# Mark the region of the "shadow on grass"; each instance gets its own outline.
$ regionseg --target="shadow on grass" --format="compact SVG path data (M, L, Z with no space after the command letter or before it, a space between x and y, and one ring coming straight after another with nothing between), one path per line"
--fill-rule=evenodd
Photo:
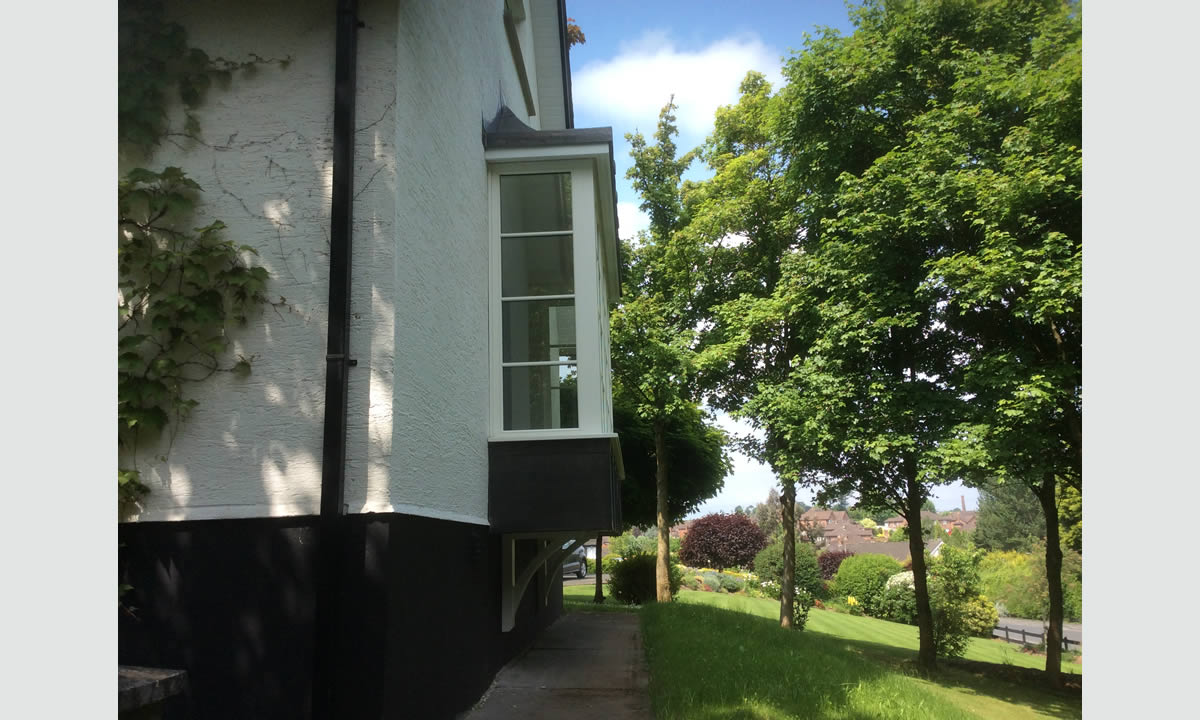
M917 651L859 639L842 638L826 633L821 633L824 637L835 640L849 650L892 668L896 671L969 694L984 695L1005 702L1027 706L1036 711L1058 717L1078 717L1081 713L1081 692L1079 684L1056 690L1047 685L1042 670L1013 665L972 660L938 658L938 670L931 675L920 670L916 663ZM1073 679L1081 684L1081 674L1076 674ZM1072 678L1064 673L1064 678Z
M643 634L651 669L651 691L658 718L752 718L756 720L793 717L857 720L868 718L954 718L967 716L962 705L970 705L970 696L983 696L1056 717L1079 717L1080 698L1014 683L943 662L931 677L917 671L915 651L863 640L852 640L822 633L785 631L774 620L727 609L696 605L674 604L667 606L647 606L643 611ZM946 698L913 678L964 694L961 704Z
M694 605L648 605L642 609L643 638L651 671L650 689L656 717L707 720L738 718L761 720L781 718L813 718L847 720L966 717L955 705L912 682L884 664L863 661L857 654L845 652L844 644L831 637L783 630L772 620L725 609Z

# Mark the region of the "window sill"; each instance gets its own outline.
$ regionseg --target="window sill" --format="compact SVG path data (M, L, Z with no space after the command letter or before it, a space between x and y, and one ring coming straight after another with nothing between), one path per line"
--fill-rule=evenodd
M507 431L497 435L489 435L488 442L506 442L536 440L560 440L596 439L617 438L617 433L608 433L582 432L574 430L532 430L528 431Z

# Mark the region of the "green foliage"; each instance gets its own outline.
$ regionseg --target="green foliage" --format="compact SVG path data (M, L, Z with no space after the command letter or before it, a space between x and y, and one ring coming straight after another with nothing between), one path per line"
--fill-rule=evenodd
M156 172L137 167L118 181L118 439L120 450L135 456L139 440L156 439L165 428L185 418L197 403L182 390L186 383L196 382L221 371L243 377L249 373L251 358L241 357L231 363L221 361L228 345L227 329L245 323L248 313L265 303L266 268L250 266L245 260L255 249L223 239L224 225L218 219L201 228L188 226L201 187L174 166ZM166 18L161 0L122 0L118 4L118 145L136 155L149 156L167 131L168 106L179 101L185 112L184 133L198 135L200 126L194 114L213 82L227 83L233 72L276 61L284 68L291 59L271 60L252 54L244 62L210 57L203 50L189 46L184 27ZM135 507L149 491L136 467L118 469L118 497L121 508Z
M968 634L975 637L991 638L999 619L999 615L994 603L982 594L967 602L964 615L964 623Z
M1071 550L1077 553L1082 553L1082 494L1079 489L1066 484L1058 484L1057 489L1057 498L1060 528L1060 543L1064 551Z
M755 505L753 515L756 522L769 539L775 538L782 531L781 518L782 510L779 493L773 486L769 491L767 498L764 502Z
M979 568L982 593L1004 606L1006 614L1020 617L1037 619L1042 617L1043 605L1039 587L1040 581L1035 575L1032 554L1015 551L993 551L983 555Z
M894 575L888 579L879 605L879 618L912 625L916 624L917 611L913 577L912 571L905 571Z
M697 405L682 408L665 420L665 439L668 457L668 467L672 469L671 487L668 496L668 510L670 518L684 518L693 512L706 500L715 496L722 488L730 467L725 435ZM655 524L656 512L655 462L653 424L639 413L637 404L619 383L614 389L613 404L614 429L620 437L625 476L622 486L622 516L626 527L647 527Z
M657 532L648 532L636 535L630 530L621 535L610 539L609 546L612 554L621 557L631 556L637 554L655 554L657 545Z
M1005 551L986 553L981 560L979 569L982 593L1003 606L1005 615L1034 619L1046 619L1049 611L1048 586L1045 570L1045 549L1039 540L1028 553ZM1080 554L1069 550L1063 553L1064 618L1070 621L1082 621L1082 560Z
M862 554L846 558L840 565L833 581L833 593L839 597L854 597L865 613L874 616L878 615L883 594L888 579L902 570L900 563L888 556L877 554Z
M605 555L601 562L603 568L605 573L610 572L615 563L619 562L619 556L615 557L611 554L609 555ZM596 573L596 561L592 558L587 558L586 560L588 573L594 576Z
M795 552L794 585L797 590L803 590L811 599L822 599L827 595L818 565L817 554L811 543L797 543ZM754 557L754 572L761 582L770 583L764 588L767 594L774 599L779 599L784 567L784 541L780 538L768 545Z
M988 550L1013 550L1028 552L1036 540L1046 538L1045 519L1038 499L1025 483L1017 482L990 483L980 487L975 543L981 548Z
M613 598L622 603L632 605L641 605L654 602L656 598L656 557L653 553L647 554L639 553L628 556L624 556L620 562L615 564L610 571L610 591ZM682 570L673 561L670 565L670 590L672 597L677 593L682 582Z
M203 50L189 45L185 27L165 17L163 0L121 0L118 4L118 62L117 66L118 142L120 146L146 155L156 148L167 131L168 109L173 102L180 102L185 112L184 133L193 136L199 133L199 122L193 113L202 103L210 86L228 84L234 72L252 69L259 65L274 63L285 69L291 58L269 59L250 53L247 60L235 61L220 57L212 58Z
M961 657L967 646L967 641L980 620L976 607L980 596L980 579L978 569L981 554L973 550L962 550L943 544L938 557L932 558L929 564L929 576L931 607L933 612L935 645L938 655L949 657Z
M119 183L117 268L118 272L118 440L122 449L133 454L140 440L154 441L169 424L183 420L197 404L184 389L219 372L247 373L252 358L240 356L232 362L222 360L229 345L228 331L246 323L249 314L268 302L265 291L269 275L265 268L248 265L246 257L258 255L253 248L225 239L220 220L198 228L187 227L200 187L178 168L169 167L160 173L138 168L129 172ZM118 492L122 502L135 502L147 491L135 468L118 470Z

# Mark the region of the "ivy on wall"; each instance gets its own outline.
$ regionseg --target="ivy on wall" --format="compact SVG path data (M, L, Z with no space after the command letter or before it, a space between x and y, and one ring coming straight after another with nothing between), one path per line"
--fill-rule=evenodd
M264 293L270 276L266 268L250 265L245 258L257 256L257 250L225 238L225 224L218 220L199 228L190 225L202 188L176 166L157 171L137 167L118 180L118 445L136 463L139 442L158 440L165 429L175 430L197 404L187 388L221 372L248 375L253 357L227 358L230 330L246 323L251 313L270 302ZM267 60L254 55L242 62L210 58L204 51L189 46L184 27L166 19L161 0L120 0L119 8L118 139L122 152L148 158L169 130L168 110L176 101L183 106L185 135L199 135L200 125L194 114L212 83L228 84L234 71L272 61L286 67L288 60ZM118 497L123 512L150 492L135 466L118 468Z

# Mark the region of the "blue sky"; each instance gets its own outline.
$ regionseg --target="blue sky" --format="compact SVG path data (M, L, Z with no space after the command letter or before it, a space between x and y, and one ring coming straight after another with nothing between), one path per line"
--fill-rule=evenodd
M607 2L567 0L567 13L583 30L587 42L571 49L571 68L576 127L611 126L614 132L620 235L627 238L646 226L645 216L637 209L638 199L625 175L631 163L625 134L637 131L648 137L655 131L658 113L674 93L679 134L676 140L681 151L700 145L711 130L715 108L736 101L738 84L749 70L761 71L778 89L784 60L804 45L804 35L823 25L848 34L852 29L846 5L839 0L814 0L791 2L673 2L653 0ZM697 515L762 502L776 482L768 467L735 454L733 474L725 479L725 490L702 506ZM968 509L977 508L977 491L955 484L941 488L933 499L939 510L958 508L964 495ZM749 432L749 426L721 416L721 425L734 432ZM700 179L709 174L697 163L686 177ZM811 494L800 489L798 499L811 503Z

